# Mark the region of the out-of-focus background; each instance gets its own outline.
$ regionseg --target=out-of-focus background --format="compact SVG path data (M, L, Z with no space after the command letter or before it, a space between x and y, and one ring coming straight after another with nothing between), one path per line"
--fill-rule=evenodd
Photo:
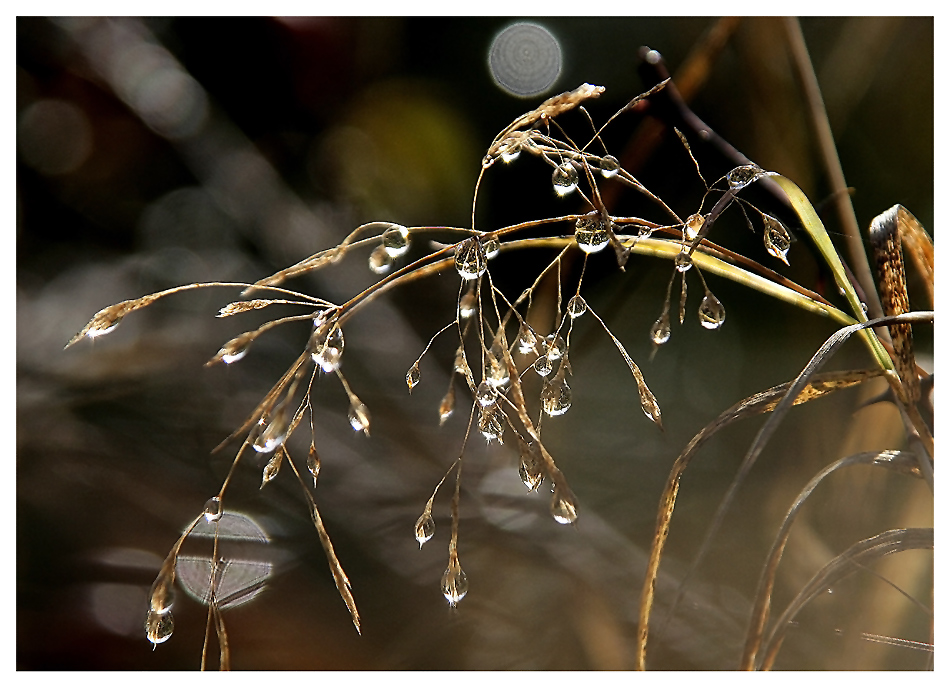
M199 666L207 608L179 590L172 638L152 652L143 628L149 586L169 548L220 485L234 453L210 451L241 422L306 343L306 325L261 337L245 359L228 367L202 367L225 340L263 321L255 315L213 318L238 290L191 291L132 315L110 336L63 350L63 346L102 306L194 281L253 281L336 243L363 221L467 227L481 158L497 132L544 98L587 82L607 87L587 108L598 126L645 88L638 73L640 45L658 50L675 76L696 81L690 106L708 125L750 158L797 181L818 205L828 200L828 186L779 19L639 18L533 19L557 40L561 60L547 91L522 99L498 86L488 66L493 39L514 21L496 18L17 19L17 309L16 526L17 666L21 669L193 669ZM729 317L720 331L706 332L694 321L700 286L693 284L688 319L651 361L647 330L660 313L670 265L634 256L622 274L606 251L588 264L583 294L639 363L664 411L663 434L644 418L624 362L595 322L578 321L572 341L574 407L544 424L547 441L580 501L577 527L558 526L548 515L545 495L527 494L517 475L515 447L471 443L463 475L459 554L471 588L456 610L448 608L438 586L447 559L449 486L435 499L436 535L420 552L412 525L461 446L465 420L437 421L455 347L440 338L422 363L422 384L408 395L404 375L433 333L452 319L459 278L450 272L393 292L348 323L344 372L373 414L372 436L355 435L346 421L346 398L330 377L319 384L317 439L323 466L316 497L359 604L364 632L358 637L339 598L297 484L286 469L262 491L253 460L238 471L229 507L247 518L231 544L257 594L225 611L234 669L622 669L631 667L640 587L661 488L674 458L700 428L739 399L795 376L834 326L710 276ZM660 583L649 662L653 668L734 668L759 571L783 514L801 487L829 462L857 451L902 447L902 431L892 406L859 406L881 389L845 392L793 411L753 471L672 618L662 616L761 420L739 423L711 441L684 478ZM802 20L860 225L899 202L934 232L934 19L838 18ZM926 668L932 655L879 637L930 643L930 616L888 583L931 607L932 554L910 551L848 579L809 606L791 628L777 667L803 669ZM890 528L933 525L933 499L921 481L856 467L823 485L802 513L781 569L774 603L779 610L823 563L856 541ZM641 132L650 119L627 112L603 133L605 145L683 217L697 210L704 189L682 147L668 128L652 140ZM480 189L477 222L481 229L577 211L578 199L554 197L548 167L523 159L491 168ZM338 301L372 282L364 255L353 256L293 286ZM500 256L491 273L512 298L526 286L550 256ZM832 292L803 238L792 246L790 276L810 288ZM735 210L721 225L722 241L776 268ZM693 151L709 183L730 168L709 149L696 144ZM830 365L841 369L870 365L861 344L851 342ZM932 368L933 328L916 330L920 363ZM647 212L639 199L627 191L614 199L619 212ZM676 74L698 53L709 57L704 73ZM930 307L912 271L911 305ZM588 136L591 128L574 112L570 131ZM830 232L840 232L835 213L823 212ZM700 50L711 35L723 38L719 48Z

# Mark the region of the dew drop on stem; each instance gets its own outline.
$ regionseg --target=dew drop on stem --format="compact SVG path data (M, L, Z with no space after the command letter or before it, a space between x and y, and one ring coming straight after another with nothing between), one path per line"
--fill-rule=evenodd
M415 524L415 538L419 544L420 548L433 537L435 530L435 522L431 514L431 510L427 507Z
M578 218L575 223L575 239L580 249L586 253L595 253L600 251L606 247L609 241L609 235L606 224L599 216L591 217Z
M406 375L406 381L410 394L414 388L419 384L421 378L421 374L419 362L417 360L409 370Z
M226 364L230 364L239 360L245 356L254 338L254 332L245 332L230 340L222 346L212 359L208 361L207 365L211 365L220 361Z
M573 319L582 316L587 310L587 304L584 298L578 294L577 294L568 301L567 308L568 315Z
M565 341L561 336L556 333L553 333L546 336L544 340L545 351L548 358L553 361L559 360L566 352L567 349Z
M478 423L478 429L489 443L493 441L503 444L503 438L505 418L503 411L495 404L480 408L480 415Z
M455 606L464 598L468 591L468 581L467 576L461 568L457 556L452 555L449 564L442 578L441 585L441 589L443 594L451 606Z
M523 483L529 491L537 491L543 481L543 472L537 467L536 463L532 458L531 460L522 458L519 468L519 476Z
M409 232L406 227L399 225L394 225L383 233L381 241L381 248L392 258L398 258L405 254L410 248Z
M483 380L479 385L476 392L476 397L480 406L485 407L495 404L497 393L494 386L487 380Z
M270 459L263 469L261 487L262 488L268 483L276 477L282 464L283 453L278 452Z
M556 167L552 176L552 182L555 192L560 196L564 196L576 190L578 181L578 172L571 162L564 162Z
M761 178L770 174L757 165L752 164L737 167L731 170L727 175L727 182L732 190L737 191L742 189Z
M663 345L670 339L671 333L670 320L668 310L664 312L651 327L650 334L650 338L654 345Z
M147 639L155 646L168 640L171 636L174 630L174 620L171 611L161 612L149 610L146 620L145 627Z
M527 354L533 351L536 351L537 337L533 330L527 322L522 322L519 329L518 342L519 352L523 354Z
M486 239L483 244L483 249L487 260L490 260L494 258L499 254L501 246L499 240L495 237L491 236Z
M475 279L481 276L487 270L487 260L484 249L480 241L475 237L471 237L460 243L457 249L455 259L455 266L462 279L469 280Z
M308 470L312 476L315 489L316 488L321 466L321 461L313 443L312 443L308 452L307 465Z
M203 515L207 522L211 523L220 520L222 513L222 505L221 500L217 495L207 500L203 508Z
M275 450L276 448L284 443L289 427L289 419L286 414L282 412L278 412L274 418L266 425L254 441L252 445L255 451L262 453L267 453Z
M704 217L699 214L692 214L687 220L684 226L686 238L691 241L695 239L699 234L705 221Z
M702 326L707 329L714 330L720 328L724 321L726 316L725 310L722 304L712 293L707 291L699 307L699 319Z
M477 305L477 301L474 290L469 290L460 298L459 305L459 318L466 319L470 317L475 313Z
M569 386L564 377L562 368L552 381L544 385L541 395L542 409L550 416L555 416L562 415L568 411L572 402L572 394Z
M674 265L677 271L682 273L687 271L693 266L692 258L687 251L683 250L674 258Z
M764 231L763 240L765 247L769 253L783 262L788 265L787 255L791 242L791 237L788 231L782 223L774 217L763 214Z
M618 172L620 167L618 159L614 156L608 154L601 159L600 170L603 177L608 178L614 177Z
M573 495L563 492L559 486L555 486L552 497L551 507L551 514L555 521L561 524L573 524L577 519L577 510Z
M439 409L439 417L440 425L444 424L452 414L454 412L455 402L455 391L454 384L452 384L441 401Z
M387 252L384 246L380 245L375 248L371 253L368 259L368 265L371 271L375 274L382 275L387 273L392 268L393 258L391 254Z
M368 407L358 399L354 398L351 402L348 414L348 419L353 430L357 432L361 431L368 437L370 433L370 415Z
M547 354L545 354L538 357L533 365L534 370L541 376L545 377L551 373L553 369L553 363Z
M314 333L311 338L311 355L313 360L326 373L332 372L338 369L340 365L345 346L345 342L341 328L335 325L329 327L329 332L326 331L328 326L324 325L315 329Z

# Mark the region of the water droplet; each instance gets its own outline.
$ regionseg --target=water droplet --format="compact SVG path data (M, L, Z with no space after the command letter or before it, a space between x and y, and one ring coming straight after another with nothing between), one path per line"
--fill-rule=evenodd
M307 467L313 478L314 484L314 488L316 488L321 466L320 458L312 442L308 455L307 462Z
M278 452L268 461L263 470L261 488L272 480L278 473L282 463L283 453Z
M563 524L573 524L577 519L577 511L573 496L569 494L565 494L558 486L555 486L552 498L551 507L551 513L556 522Z
M541 376L544 377L550 374L553 369L553 361L546 355L541 355L535 362L533 365L534 370Z
M750 164L737 167L730 171L727 175L727 180L731 189L738 191L761 178L770 174L755 164Z
M361 431L368 437L370 433L370 415L369 410L366 405L354 397L352 400L348 415L349 421L354 431Z
M435 530L435 522L431 514L431 511L427 508L416 522L415 527L415 539L418 541L420 548L433 537Z
M609 240L609 234L607 230L606 223L598 217L588 217L578 218L575 224L575 238L578 245L581 250L587 253L594 253L599 251L606 247Z
M718 299L711 293L707 292L702 301L699 308L699 315L700 323L704 328L714 330L719 328L723 323L726 316L724 307Z
M470 371L464 351L460 346L457 350L454 362L454 368L457 373L464 375L467 377L470 376Z
M383 233L381 242L381 246L391 258L397 258L402 256L409 250L410 242L408 229L400 225L394 225Z
M546 336L544 340L545 351L548 358L552 361L558 360L565 354L567 349L565 341L561 336L553 333Z
M485 155L482 160L482 165L483 169L489 168L494 162L494 157L490 155Z
M459 244L456 252L455 261L456 268L461 277L466 280L471 280L480 277L487 270L487 259L483 248L477 237L471 237Z
M680 272L687 272L693 265L691 256L687 251L683 250L674 258L674 267Z
M577 294L568 301L567 308L567 312L572 319L579 317L587 311L587 305L585 300L581 295Z
M537 337L533 330L527 322L522 322L519 329L519 352L523 354L527 354L533 351L536 351Z
M692 241L697 237L706 219L701 214L692 214L687 220L684 226L686 236L688 240Z
M276 448L284 443L289 426L287 414L279 411L274 419L267 424L253 442L253 449L260 453L267 453L275 450Z
M671 333L670 321L668 312L664 311L663 315L652 325L650 332L650 338L653 343L658 346L664 344L669 340Z
M489 406L481 408L478 426L479 430L489 443L494 440L499 442L499 444L504 444L502 439L504 431L505 417L503 412L496 403Z
M536 466L536 462L522 459L519 468L519 476L528 490L533 491L537 491L543 481L543 472Z
M487 354L489 374L488 381L491 385L497 389L501 389L507 385L510 379L507 365L502 351L498 351L501 349L500 342L496 342Z
M414 387L419 384L421 377L421 373L419 363L417 360L408 371L406 377L406 382L410 392L411 393Z
M791 237L788 231L782 223L774 217L763 214L764 232L763 239L765 247L770 254L782 261L788 265L787 255L791 242Z
M442 578L441 583L442 593L448 601L450 605L454 607L468 593L468 581L467 576L461 568L456 556L452 557L448 566Z
M654 228L644 225L638 225L638 238L648 238L653 234Z
M542 391L541 398L543 410L550 416L556 416L564 414L569 410L572 400L572 396L570 388L563 376L563 369L554 379L551 383L545 385Z
M495 403L497 392L496 394L495 387L486 380L483 380L479 385L477 389L476 395L478 402L482 407L486 407Z
M483 249L485 253L486 259L490 260L496 257L500 251L500 241L495 237L488 237L483 244Z
M571 162L565 162L556 167L552 176L552 182L556 193L560 196L564 196L571 193L577 188L578 178L578 172Z
M161 613L151 610L148 613L145 625L147 639L155 645L165 642L170 638L174 630L174 620L170 611Z
M520 147L509 147L501 152L501 158L504 163L511 163L517 159L521 152Z
M228 364L232 363L239 360L245 356L253 340L253 332L245 332L230 340L222 346L212 359L210 359L206 365L211 365L219 361Z
M606 178L610 178L614 176L618 173L620 165L618 159L612 155L606 155L601 160L600 170L603 177Z
M475 313L477 305L477 301L474 290L470 290L461 297L459 304L459 318L466 319L470 317Z
M211 523L219 520L222 514L221 501L219 497L216 496L209 499L205 504L203 510L203 514L207 522Z
M311 355L314 362L320 366L324 372L329 373L339 368L345 345L343 334L340 327L333 325L326 334L327 326L316 328L311 338Z
M373 273L381 275L387 273L391 269L393 262L393 258L385 249L381 244L375 248L371 253L368 259L368 266Z
M448 390L440 403L439 412L440 425L444 424L454 411L455 403L455 389L453 384Z

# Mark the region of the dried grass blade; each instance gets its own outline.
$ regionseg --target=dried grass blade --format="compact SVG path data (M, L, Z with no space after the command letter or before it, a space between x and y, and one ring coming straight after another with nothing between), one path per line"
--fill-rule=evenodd
M639 624L635 663L637 669L644 670L650 618L658 573L664 547L669 535L670 523L682 474L700 447L717 432L737 420L772 411L786 395L792 382L788 382L753 395L741 401L723 413L699 432L675 460L660 500L655 531L642 591L639 612ZM835 391L853 386L871 378L883 375L883 370L859 370L830 373L816 376L794 399L795 405L823 397Z
M854 544L823 567L796 596L775 623L766 643L763 661L759 667L762 671L771 669L784 639L784 635L789 623L804 606L822 592L849 575L869 565L882 557L899 552L914 549L934 549L934 528L910 528L886 531L877 535Z
M740 670L753 670L756 655L760 648L770 609L770 603L776 572L786 545L792 525L800 509L807 499L824 479L838 470L853 465L867 465L883 467L905 475L921 476L916 455L907 451L888 450L881 452L864 452L846 457L832 463L817 474L802 490L788 511L776 536L760 577L755 598L755 604L749 620L743 654L740 664Z
M336 554L329 536L323 524L317 505L313 496L291 457L286 452L286 458L299 482L309 506L312 519L316 528L338 591L347 607L350 613L352 621L358 633L361 633L360 624L360 618L354 597L351 590L351 584Z
M924 284L928 291L930 308L934 306L934 249L933 240L918 220L903 206L897 205L898 228L904 248L923 278Z

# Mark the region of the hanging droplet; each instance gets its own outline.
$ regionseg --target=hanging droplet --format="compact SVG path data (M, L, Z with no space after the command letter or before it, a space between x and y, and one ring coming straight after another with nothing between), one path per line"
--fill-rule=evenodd
M352 400L348 415L349 421L354 431L361 431L368 437L370 433L370 414L366 405L354 397Z
M699 214L692 214L687 220L684 227L686 238L691 241L697 238L702 227L705 222L705 218Z
M468 377L470 374L470 370L468 366L464 351L461 346L457 350L454 362L454 370L459 373Z
M553 416L561 415L567 412L571 406L572 398L570 387L564 378L562 370L550 383L545 385L542 391L541 400L543 409L548 415Z
M410 248L409 232L406 227L399 225L394 225L383 233L381 242L381 246L391 258L398 258L405 254Z
M145 625L147 639L155 645L165 642L170 638L174 630L174 621L171 611L161 613L151 610L148 613Z
M508 368L505 358L505 353L501 344L500 340L496 340L487 355L488 365L488 382L498 390L506 386L510 380Z
M442 578L441 585L442 593L448 601L450 605L454 607L468 593L468 581L467 576L461 568L457 558L453 556Z
M343 334L340 327L333 325L321 342L321 337L326 330L326 326L316 329L311 339L312 353L312 359L327 373L335 371L339 368L345 345Z
M533 351L536 351L537 337L535 333L528 323L523 321L520 326L518 335L519 339L519 352L523 354L527 354Z
M283 454L278 452L268 461L263 470L261 488L272 480L278 473L282 463Z
M419 363L417 360L411 367L407 373L406 378L407 385L411 394L414 387L419 384L421 377L421 373Z
M278 412L271 422L267 424L254 441L252 445L255 450L260 453L267 453L275 450L276 448L284 443L288 429L288 415L282 412Z
M493 236L486 239L483 244L483 249L487 260L490 260L496 257L500 251L500 241L495 237Z
M653 343L658 346L666 343L669 339L671 335L671 328L668 310L664 312L651 328L650 333L650 338Z
M575 239L580 249L587 253L594 253L599 251L606 247L609 241L609 234L607 230L606 223L598 217L587 217L578 218L575 224Z
M674 267L680 272L686 272L693 266L692 258L686 250L682 250L674 259Z
M519 468L519 476L529 491L537 491L543 481L543 473L535 464L535 462L522 459Z
M368 259L368 266L373 273L381 275L387 273L391 269L393 262L393 258L386 250L384 246L380 245L375 248L371 253Z
M480 277L487 270L487 259L483 248L479 240L475 237L471 237L460 243L456 251L455 262L457 271L464 280L471 280Z
M563 524L573 524L577 519L577 511L573 496L569 494L565 494L558 486L555 485L552 497L551 507L551 513L556 522Z
M761 178L770 174L755 164L750 164L737 167L731 170L727 175L727 180L731 189L738 191Z
M699 308L699 315L700 323L704 328L714 330L719 328L723 323L726 316L724 307L718 299L711 293L707 292L702 301Z
M460 299L458 309L460 318L465 319L469 318L475 313L477 305L477 300L474 290L468 290Z
M454 384L452 384L441 401L439 409L439 415L440 425L444 424L454 411L455 403L455 391Z
M609 178L613 177L618 173L620 165L618 159L614 156L608 154L601 159L600 171L604 178Z
M782 223L774 217L763 214L764 232L763 239L765 247L769 253L783 262L788 265L787 255L791 242L791 237L788 231Z
M571 193L577 188L578 178L578 172L571 162L566 162L557 166L554 171L552 177L552 181L555 192L560 196L564 196Z
M314 484L314 488L316 488L321 466L320 458L312 442L309 452L308 454L307 465L308 470L312 476Z
M203 509L203 514L207 522L211 523L217 521L221 518L222 512L221 499L216 496L207 500Z
M546 355L540 355L533 365L534 370L541 376L545 377L551 373L553 369L553 361Z
M435 523L428 506L415 524L415 538L419 544L420 548L433 537L435 530Z
M229 364L239 360L245 356L254 338L254 332L246 332L226 342L217 353L207 363L209 366L218 362Z
M489 443L493 440L503 444L502 436L503 437L505 418L503 411L499 408L497 404L481 408L478 426L479 430Z
M480 406L485 407L492 405L495 402L497 394L495 390L495 387L486 380L483 380L479 385L476 394L477 399Z
M565 341L561 336L556 333L553 333L546 336L544 340L545 351L548 358L552 361L558 360L566 353L567 349Z
M587 310L587 305L585 300L581 295L577 294L568 301L567 308L567 312L572 319L582 316Z
M520 147L509 147L504 150L501 154L501 158L504 163L510 163L516 160L519 156L521 152Z
M638 225L638 238L649 238L652 234L655 228L650 227L645 225Z

